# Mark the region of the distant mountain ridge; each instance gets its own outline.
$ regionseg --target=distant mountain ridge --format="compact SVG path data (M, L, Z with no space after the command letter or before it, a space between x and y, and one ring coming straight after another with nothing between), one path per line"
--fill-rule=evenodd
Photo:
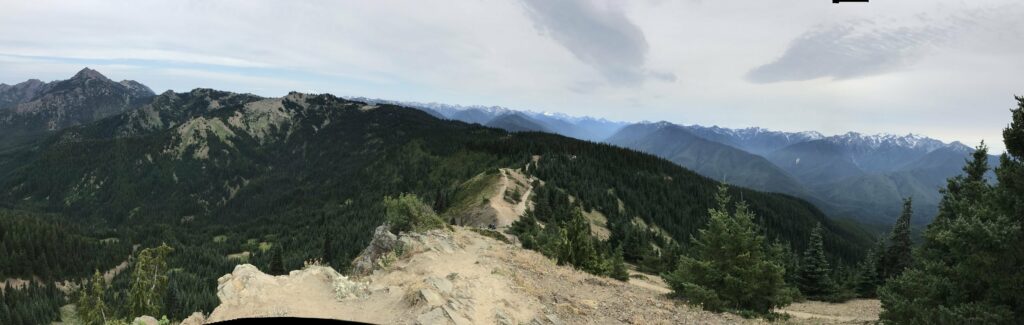
M393 104L417 108L437 117L505 129L512 132L535 131L555 133L574 138L608 143L654 154L713 179L757 190L795 195L811 201L834 217L851 218L878 224L888 224L899 212L900 200L905 197L914 197L917 211L914 223L928 223L937 210L940 189L948 178L960 174L964 160L974 149L958 142L947 143L917 134L864 134L856 132L827 136L815 131L791 132L775 131L757 127L734 129L716 126L680 125L664 121L628 123L596 118L516 110L498 106L464 106L433 103L400 102L376 99L352 98L361 101ZM994 167L999 162L994 156L989 160Z
M0 150L12 146L23 144L68 127L85 124L140 107L150 101L155 95L151 89L140 83L129 80L116 82L89 68L85 68L69 79L46 83L36 79L23 82L12 86L0 85Z
M202 227L225 225L238 229L265 227L267 223L320 222L327 215L358 236L342 240L363 248L370 229L383 222L379 202L383 197L414 192L442 212L456 208L454 200L466 182L481 174L505 168L529 168L529 174L567 192L590 212L604 215L612 235L623 238L637 224L649 225L677 241L688 239L702 224L719 183L653 155L607 145L537 132L518 133L437 118L420 109L342 99L327 94L309 95L294 92L277 99L205 89L197 89L184 93L164 92L141 107L93 122L61 129L33 146L15 147L0 159L0 205L62 214L84 222L111 226L165 223ZM870 242L870 236L854 225L832 221L811 204L794 197L731 187L728 191L750 203L751 210L758 215L768 236L787 239L799 250L806 246L806 233L818 223L825 225L832 256L853 261ZM287 249L309 251L308 243L295 243ZM109 82L91 77L89 83Z
M920 206L918 222L926 222L937 206L938 190L948 177L958 174L964 158L973 150L959 142L948 143L918 135L867 135L854 132L830 136L815 132L781 132L756 127L736 129L655 122L627 123L598 118L552 113L515 110L498 106L464 106L435 103L402 102L359 97L352 100L375 104L392 104L416 108L436 117L504 129L513 132L532 131L554 133L573 138L613 144L655 154L708 177L757 190L795 195L813 202L831 215L885 223L895 215L900 197L913 197ZM0 150L36 139L56 130L95 121L130 110L135 111L118 118L131 120L105 130L119 133L111 136L127 136L155 128L170 127L166 123L205 111L169 110L160 107L192 107L186 103L174 102L180 96L170 93L154 102L155 94L146 86L131 80L115 82L94 70L86 68L68 80L47 82L34 79L13 85L0 84Z
M525 110L515 110L498 106L486 106L478 105L466 106L435 103L426 103L388 100L359 97L353 97L348 99L371 103L380 103L410 107L422 110L436 117L501 128L514 132L527 131L537 131L553 133L584 140L599 142L605 140L628 123L584 116L572 116L561 113L540 112ZM512 114L516 117L507 117Z
M605 141L610 144L626 147L653 154L669 160L705 176L721 181L758 190L806 196L807 192L805 188L784 171L762 157L725 144L706 139L695 134L687 127L677 125L667 122L640 123L627 126Z
M763 155L796 143L821 139L825 137L820 133L814 131L796 132L790 132L774 131L757 127L738 129L732 129L715 126L707 127L697 125L681 126L698 136L706 139L735 147L754 154Z

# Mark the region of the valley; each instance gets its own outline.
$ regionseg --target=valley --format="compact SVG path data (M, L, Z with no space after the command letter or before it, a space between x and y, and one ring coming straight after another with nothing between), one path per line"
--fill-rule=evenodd
M5 312L0 320L58 320L71 310L87 324L96 307L111 318L132 319L142 315L126 307L139 273L136 257L166 246L166 292L160 296L160 316L190 324L244 317L293 316L338 318L380 323L753 323L772 322L752 315L787 315L789 323L861 323L877 321L880 310L874 297L876 258L891 255L876 234L893 221L882 215L899 215L903 193L920 193L894 227L893 236L938 209L940 181L959 172L950 167L970 151L963 146L920 137L790 134L757 129L737 130L659 123L626 124L603 120L477 108L406 107L379 100L356 101L327 94L292 93L274 98L199 88L185 93L165 92L142 104L120 102L122 113L93 113L94 120L32 122L21 128L0 130L9 141L0 151L0 262L22 266L0 268L4 279L38 279L34 285L5 286L13 302L33 305L31 311ZM678 301L680 271L695 249L713 246L699 242L723 215L747 220L754 249L778 271L778 306L756 314L710 312ZM18 87L39 93L17 97L14 107L71 92L106 103L109 90L124 86L86 68L54 90L31 81ZM8 108L8 121L64 115L43 107L30 113ZM813 272L824 272L829 293L818 295L804 287ZM414 220L393 234L377 226L394 224L395 213ZM51 286L68 281L81 284L75 288ZM895 204L894 213L877 205ZM981 151L974 159L993 160ZM27 264L29 253L38 264Z
M0 0L0 325L179 325L325 322L416 325L755 324L1018 325L1024 318L1024 107L1020 79L1024 72L1024 2L1009 0L796 1L778 0L700 1L520 0L456 1L350 1Z
M1 198L9 211L29 217L46 212L96 238L109 238L118 245L88 248L94 254L109 254L126 244L150 247L167 242L175 247L168 266L179 271L170 275L167 315L180 320L197 310L211 311L217 300L213 281L233 268L241 251L247 261L265 267L278 253L287 269L314 258L345 271L345 266L368 242L373 229L384 221L379 212L382 197L416 192L450 223L505 228L529 210L543 214L579 209L592 216L583 236L599 235L597 250L604 256L613 246L625 246L625 260L643 264L648 273L672 268L672 253L702 224L717 182L655 157L633 151L543 133L516 133L439 119L412 108L350 101L327 95L290 94L280 98L266 98L199 88L188 93L162 93L146 105L90 123L69 127L38 138L27 145L12 146L2 160L8 167L0 174ZM797 251L807 246L806 230L818 223L826 225L830 259L855 262L872 239L865 231L832 221L812 205L794 198L733 187L728 190L751 204L772 239L786 241ZM61 279L85 279L89 268L52 275ZM129 285L126 275L108 281L113 289ZM46 259L64 264L62 250L53 250Z
M656 155L712 179L761 191L789 194L809 201L834 218L852 219L878 229L886 229L899 213L900 199L912 197L918 206L913 222L919 227L927 224L938 213L939 191L947 179L960 173L962 165L974 149L959 142L946 143L920 135L869 135L852 132L831 136L812 131L798 132L781 132L759 128L733 129L695 125L681 125L663 121L632 123L610 121L588 117L575 117L526 111L518 111L501 107L457 106L362 99L375 102L390 102L429 111L440 117L506 129L511 132L534 131L555 133L580 139L607 143ZM1000 165L997 156L989 156L989 164L994 167Z

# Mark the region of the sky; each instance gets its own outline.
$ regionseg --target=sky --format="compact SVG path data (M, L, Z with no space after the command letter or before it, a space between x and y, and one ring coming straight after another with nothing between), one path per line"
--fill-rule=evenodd
M159 93L169 89L180 92L202 87L277 97L295 91L447 104L501 106L518 109L592 116L628 122L646 120L740 128L754 126L786 131L800 131L917 134L974 145L984 139L995 152L1002 152L1001 131L1008 124L1015 95L1024 95L1024 4L1017 0L873 0L868 3L833 4L831 0L561 0L187 1L96 1L0 0L0 83L14 84L34 77L45 81L65 79L87 65L116 80L131 79L144 83Z

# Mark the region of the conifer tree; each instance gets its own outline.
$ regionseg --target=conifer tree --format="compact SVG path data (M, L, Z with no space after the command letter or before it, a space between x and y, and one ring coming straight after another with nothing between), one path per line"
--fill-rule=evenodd
M107 286L103 275L97 270L88 285L83 287L77 302L77 314L81 321L86 324L104 324L111 316L110 309L103 300Z
M900 274L912 264L912 244L910 236L910 221L912 214L912 201L909 197L904 200L902 212L894 226L888 241L888 247L883 256L881 265L882 271L880 275L884 280Z
M804 296L811 299L826 299L836 291L835 284L830 277L831 271L829 264L825 256L822 233L824 231L820 223L812 230L808 248L804 253L797 280L798 287Z
M1021 172L1024 168L1024 98L1016 97L1019 106L1012 110L1013 121L1003 133L1007 152L1000 157L1001 165L995 172L999 182L994 186L989 185L983 177L987 169L987 147L980 145L964 169L965 174L950 179L944 191L939 214L923 235L924 241L916 253L917 262L902 274L889 280L878 291L883 308L880 318L886 323L953 324L1016 324L1024 317L1024 271L1024 232L1022 228L1024 193L1021 189L1024 179Z
M609 276L615 279L622 281L628 281L629 277L629 273L624 261L623 251L622 246L617 246L613 253L611 261L612 265L612 270Z
M322 259L325 264L330 265L332 260L334 256L333 235L330 231L330 228L327 219L326 214L322 214L320 224L323 236L322 251Z
M885 245L884 241L880 239L873 248L869 249L868 253L858 266L855 288L857 295L864 298L873 298L877 296L876 290L882 282L882 278L880 270L881 266L880 263L882 254L885 250Z
M163 301L167 288L169 279L168 274L167 257L173 250L169 245L163 244L157 247L144 249L138 254L131 277L131 285L128 295L129 312L131 316L152 315L160 315L163 308Z
M269 264L268 269L269 274L274 275L283 275L286 271L284 266L282 254L283 248L278 245L274 245L277 246L274 250Z
M721 186L716 194L717 208L709 210L710 218L705 228L699 230L697 237L692 239L693 243L692 256L681 256L676 270L662 275L676 296L684 298L709 310L738 310L759 313L770 313L775 307L789 304L793 295L786 287L784 281L784 269L769 253L764 239L753 222L753 215L743 201L735 205L735 214L728 211L730 200L726 186Z
M562 253L558 258L558 263L567 263L573 265L582 267L584 269L600 274L600 259L598 253L595 248L593 237L591 235L589 221L583 216L581 211L578 208L573 210L569 219L562 228L564 234L561 249Z

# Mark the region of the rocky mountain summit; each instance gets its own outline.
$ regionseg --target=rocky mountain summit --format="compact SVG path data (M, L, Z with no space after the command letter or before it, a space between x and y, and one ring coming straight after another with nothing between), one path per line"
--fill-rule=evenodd
M222 303L208 315L197 312L181 323L191 325L245 318L270 317L293 317L335 319L382 324L768 324L764 319L746 319L733 314L708 312L669 297L670 291L659 277L633 272L630 280L625 282L594 276L554 262L537 252L526 250L505 240L502 234L461 227L395 235L382 225L375 232L372 243L354 260L351 274L346 276L327 266L309 264L286 275L272 276L249 264L242 264L218 280L217 296ZM862 324L877 320L877 301L856 300L850 303L824 306L815 303L797 304L780 311L792 314L791 323L834 324Z
M95 70L84 68L69 79L47 83L34 79L12 86L0 85L0 149L6 146L16 145L40 138L53 132L73 126L85 124L135 109L149 102L155 95L151 89L140 83L129 80L118 82L111 80Z
M760 322L729 314L715 314L682 304L664 295L666 289L641 274L628 283L595 276L557 264L542 255L462 227L396 235L378 227L371 245L354 261L353 277L347 277L328 267L312 264L283 276L270 276L249 264L238 265L233 272L218 279L218 293L221 303L204 321L211 322L250 317L283 316L338 319L383 324L579 324L584 323L681 324L731 324Z

